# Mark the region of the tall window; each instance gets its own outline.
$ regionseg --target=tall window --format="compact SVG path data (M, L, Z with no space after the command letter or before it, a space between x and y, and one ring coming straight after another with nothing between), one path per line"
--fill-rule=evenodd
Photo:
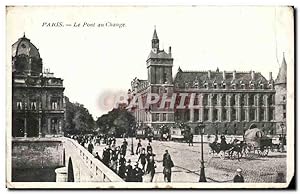
M59 108L59 99L55 98L51 100L51 109L54 110L58 110Z
M17 108L18 110L22 110L23 109L22 104L22 102L21 101L17 101Z
M36 110L37 108L37 104L35 100L32 100L30 103L30 109L32 110Z
M162 115L162 120L165 121L167 120L167 115L168 114L164 113Z

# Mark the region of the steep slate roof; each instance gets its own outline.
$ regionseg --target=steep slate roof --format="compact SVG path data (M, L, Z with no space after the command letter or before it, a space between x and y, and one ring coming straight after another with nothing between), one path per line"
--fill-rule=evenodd
M284 54L283 56L283 60L281 66L279 70L279 72L275 81L275 84L287 83L287 66Z
M193 83L196 79L196 77L200 84L207 83L213 83L215 80L215 83L232 83L233 81L236 83L240 83L241 81L244 83L248 83L252 80L250 71L248 72L236 72L235 80L233 80L233 72L226 72L225 75L226 79L224 81L223 76L223 72L211 71L210 74L210 80L208 77L208 71L178 71L176 75L174 80L174 84L179 83L177 84L182 85L182 83ZM259 82L257 81L262 81L262 83L267 83L267 81L265 77L259 72L255 72L255 80L252 81L254 81Z
M158 53L156 53L151 50L150 54L148 56L147 60L151 58L154 59L172 59L171 55L167 53L163 50L158 51Z

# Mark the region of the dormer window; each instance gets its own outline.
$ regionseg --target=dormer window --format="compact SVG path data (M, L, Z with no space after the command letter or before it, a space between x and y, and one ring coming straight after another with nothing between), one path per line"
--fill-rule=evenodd
M232 89L236 89L236 84L232 84Z
M245 84L241 84L242 89L245 89Z
M217 83L214 83L214 89L217 89Z
M206 89L208 89L208 84L206 82L204 85L205 90Z
M264 85L262 84L260 84L260 89L264 89Z
M222 85L223 89L226 89L226 83L223 83L223 87Z

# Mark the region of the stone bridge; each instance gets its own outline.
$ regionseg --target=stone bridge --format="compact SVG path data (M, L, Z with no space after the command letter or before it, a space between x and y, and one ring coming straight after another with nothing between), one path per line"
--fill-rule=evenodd
M73 139L62 137L55 138L14 138L12 141L12 179L14 182L14 176L21 176L16 173L14 175L14 169L23 169L20 171L24 173L24 169L29 169L27 172L32 170L37 172L39 169L52 168L56 174L54 180L50 181L63 182L124 182L120 177L107 167ZM29 180L24 180L16 180L23 182Z

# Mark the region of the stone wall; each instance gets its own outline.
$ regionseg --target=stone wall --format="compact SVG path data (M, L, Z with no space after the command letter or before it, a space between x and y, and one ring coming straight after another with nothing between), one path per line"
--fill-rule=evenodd
M48 168L62 166L64 165L63 156L63 145L61 141L53 139L39 138L41 139L33 138L26 138L28 139L22 138L23 139L15 138L12 143L12 168Z

